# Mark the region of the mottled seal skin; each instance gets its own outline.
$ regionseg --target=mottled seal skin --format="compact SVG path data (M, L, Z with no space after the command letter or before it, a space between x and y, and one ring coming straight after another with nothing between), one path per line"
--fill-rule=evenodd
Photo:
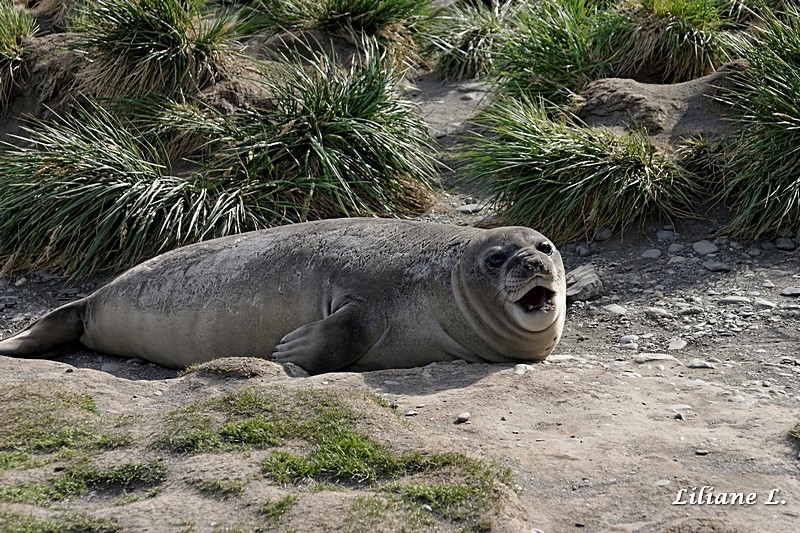
M565 277L561 256L549 239L524 226L483 229L388 219L339 219L290 225L211 240L170 251L134 267L89 296L56 309L9 339L0 341L0 354L21 357L47 357L75 340L93 351L125 357L137 356L168 367L182 368L222 356L250 356L295 363L311 374L340 370L360 371L421 366L432 362L462 359L472 362L539 362L548 356L562 335L566 303Z

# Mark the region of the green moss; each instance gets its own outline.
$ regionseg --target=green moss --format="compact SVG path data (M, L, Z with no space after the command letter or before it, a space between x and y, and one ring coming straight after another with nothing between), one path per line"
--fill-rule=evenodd
M202 493L210 496L223 499L240 494L244 492L244 484L239 481L223 479L197 479L190 483Z
M26 515L4 511L0 511L0 533L115 533L122 530L120 526L113 521L95 518L84 514L67 515L54 519L43 519L30 515Z
M0 386L0 419L4 420L0 428L0 453L5 454L5 461L0 457L0 470L11 456L18 457L22 454L35 454L61 452L73 450L106 449L130 445L131 437L127 434L104 431L102 418L98 415L94 398L90 395L75 392L63 386L48 382Z
M66 468L57 478L46 482L19 484L0 486L0 500L38 504L45 504L72 496L82 494L91 489L103 490L114 493L124 490L140 490L160 485L166 478L167 471L166 466L160 459L145 463L128 463L103 470L88 465Z

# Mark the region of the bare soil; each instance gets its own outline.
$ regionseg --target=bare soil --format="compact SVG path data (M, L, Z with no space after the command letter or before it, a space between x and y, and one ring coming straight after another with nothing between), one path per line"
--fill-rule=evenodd
M498 486L498 503L485 514L494 532L569 531L771 532L794 531L800 521L800 445L787 434L800 420L800 300L780 292L800 285L800 251L768 251L754 257L746 252L753 243L721 242L713 258L730 266L729 272L712 272L701 265L710 258L694 252L691 244L712 236L725 214L717 209L704 220L674 221L674 240L659 240L656 234L666 222L649 221L620 237L591 244L592 255L580 256L574 243L560 243L568 270L592 262L607 290L602 299L572 305L563 340L546 363L527 368L504 365L438 364L416 369L292 378L271 362L252 361L253 373L232 376L191 373L185 375L138 360L123 360L88 352L69 354L50 362L0 358L0 386L28 383L52 384L93 395L103 418L137 418L142 440L162 432L171 409L247 386L323 388L351 397L362 391L377 392L395 404L400 415L372 413L371 429L380 441L420 450L456 450L512 468L513 487ZM258 471L259 452L189 456L161 455L170 473L160 493L127 504L94 493L60 502L54 507L0 503L0 510L56 517L75 510L118 521L124 531L251 531L259 527L279 531L413 531L391 513L372 521L346 520L359 490L313 490L274 485ZM49 271L0 277L0 333L10 333L63 302L88 293L104 281L101 277L79 287L67 287ZM478 84L445 84L429 74L416 82L419 91L409 91L446 151L467 120L488 102L488 92ZM485 223L488 209L472 215L457 213L455 207L481 198L452 186L455 173L449 172L438 203L424 218L463 224ZM268 526L257 510L263 502L297 491L300 499L277 525ZM196 479L241 480L242 494L221 499L192 489ZM683 113L662 123L689 125L698 106L661 105L651 102L661 112ZM0 473L0 485L13 484L29 478L30 472L13 470ZM635 84L641 99L656 98L669 89ZM749 504L708 503L709 490L713 501L754 494ZM623 335L638 335L637 350L619 347ZM668 354L674 358L635 362L643 353ZM455 531L459 526L439 521L430 530ZM643 251L658 248L663 254L657 259L642 259ZM614 314L604 308L612 303L623 307L626 314ZM749 302L723 303L726 296L745 296ZM685 340L685 348L667 350L672 340ZM116 451L116 460L131 460L130 451ZM669 253L672 243L687 245L683 251ZM471 415L466 423L454 423L464 411ZM694 369L694 358L710 364ZM758 297L774 305L755 303Z

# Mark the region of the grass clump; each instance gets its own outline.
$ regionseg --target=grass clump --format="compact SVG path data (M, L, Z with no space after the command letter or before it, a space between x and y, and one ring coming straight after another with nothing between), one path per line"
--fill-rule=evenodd
M160 459L145 463L127 463L106 469L101 469L85 465L69 467L53 480L46 482L19 484L0 486L0 500L38 504L44 504L83 494L91 489L116 493L123 491L147 489L161 485L166 478L167 472L166 466Z
M299 499L299 496L295 494L290 494L281 498L269 501L263 504L261 508L261 514L265 515L270 526L276 526L284 515L296 504Z
M257 80L270 95L270 100L226 114L209 106L170 100L148 109L121 114L117 105L112 112L94 103L76 108L74 114L52 122L32 121L18 147L10 145L0 160L0 238L12 267L30 269L58 266L75 280L97 271L120 271L164 251L194 242L290 222L345 216L400 216L419 212L428 205L437 170L435 152L425 124L411 103L401 98L395 77L381 56L367 54L360 63L345 71L324 56L318 56L313 67L305 70L300 59L274 67ZM172 149L195 158L179 176L172 172ZM173 139L179 144L164 145L160 139Z
M76 34L72 46L88 60L78 78L77 91L99 98L140 96L152 92L167 94L185 93L193 94L224 76L230 61L231 49L227 43L231 33L230 17L224 13L206 14L203 0L93 0L80 8L70 27Z
M129 435L103 432L93 398L87 394L80 394L49 382L46 386L29 384L0 386L0 417L4 421L0 428L0 466L10 469L25 463L35 455L78 450L107 449L130 445Z
M242 482L234 480L224 479L200 479L190 482L194 487L203 494L218 498L225 499L231 496L236 496L244 493L244 486Z
M360 47L365 37L375 39L381 49L390 54L400 63L408 64L416 55L418 47L417 40L420 26L429 15L429 2L425 0L321 0L256 0L244 11L246 15L238 31L245 34L249 34L267 30L275 33L317 30L341 37Z
M633 4L623 4L620 10L611 10L599 19L596 41L598 53L610 59L613 75L667 83L687 81L712 73L720 66L734 58L744 42L740 35L727 29L732 22L721 14L719 2L710 1L679 0L639 0Z
M606 130L582 127L576 118L551 118L547 107L542 101L503 99L487 111L481 122L486 128L485 136L476 139L477 144L463 156L465 178L478 182L489 178L489 193L506 223L535 227L554 240L565 241L592 236L597 229L604 228L620 231L642 216L673 216L686 213L695 187L690 174L654 148L643 131L637 130L619 136Z
M428 42L425 55L435 57L437 71L444 79L456 81L484 77L492 72L495 59L501 48L507 30L508 20L514 12L516 0L508 0L486 3L461 0L450 6L435 16L432 20L426 36Z
M44 519L31 515L25 515L7 511L0 511L0 532L9 533L114 533L122 531L122 527L112 520L94 518L85 514L70 514L62 516L57 519Z
M555 102L563 102L582 89L589 82L603 76L607 69L605 61L595 51L593 35L597 10L596 3L590 0L543 0L529 3L517 11L509 26L508 36L496 58L495 73L499 77L501 90L509 95L541 96Z
M800 104L797 97L800 92L800 7L787 5L787 18L783 20L772 14L763 15L760 29L756 32L756 42L744 52L748 65L733 76L734 87L721 98L742 112L740 133L732 140L723 156L722 171L725 177L722 195L731 208L733 217L722 231L730 237L745 239L759 239L763 237L773 237L783 232L800 228L800 177L797 172L800 162Z
M12 4L11 0L0 0L0 115L6 111L11 90L22 65L22 57L23 51L22 40L33 35L36 31L32 15L28 10Z

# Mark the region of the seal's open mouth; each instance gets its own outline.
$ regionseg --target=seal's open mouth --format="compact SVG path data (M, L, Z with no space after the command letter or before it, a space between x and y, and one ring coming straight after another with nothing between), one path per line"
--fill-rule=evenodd
M530 313L537 311L550 309L553 305L554 292L544 287L537 286L530 290L518 300L515 303L520 306L525 312Z

